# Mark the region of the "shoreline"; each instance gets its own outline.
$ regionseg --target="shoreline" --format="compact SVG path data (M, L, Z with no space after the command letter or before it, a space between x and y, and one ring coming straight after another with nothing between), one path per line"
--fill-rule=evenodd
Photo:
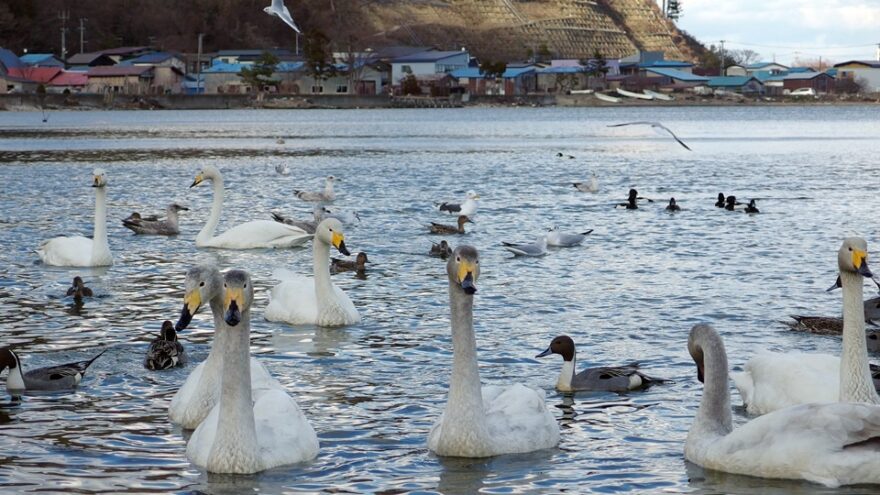
M214 110L237 109L283 109L287 110L332 109L426 108L523 107L588 107L603 108L626 107L717 107L740 106L852 106L880 104L880 97L858 97L847 95L818 97L710 97L691 95L675 95L678 99L671 101L628 99L618 103L602 102L590 95L470 96L465 102L458 98L451 98L325 95L294 96L290 95L168 95L36 94L2 94L0 98L0 111L20 112L48 110L55 111L128 110Z

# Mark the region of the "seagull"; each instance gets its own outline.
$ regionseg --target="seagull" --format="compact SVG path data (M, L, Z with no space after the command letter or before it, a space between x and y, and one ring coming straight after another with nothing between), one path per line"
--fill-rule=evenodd
M547 243L549 246L564 247L572 247L580 245L593 230L592 229L576 234L572 234L560 232L557 227L549 229L547 236Z
M273 0L270 6L263 9L267 14L279 17L283 21L291 27L291 28L298 33L302 32L297 26L293 20L288 9L284 4L283 0Z
M598 191L599 187L598 180L595 174L592 174L587 182L573 182L572 184L578 191L583 192L587 192L594 193Z
M535 243L521 243L519 244L506 242L502 242L504 248L512 253L516 256L526 256L537 257L546 255L548 253L547 248L547 237L544 235L539 235Z
M452 214L470 216L474 215L477 209L477 201L480 197L477 193L472 190L467 192L465 201L461 204L444 202L439 205L439 211Z
M286 176L290 174L290 170L287 164L276 164L275 166L275 170L277 174L284 176Z
M633 125L646 125L650 126L656 130L661 130L666 132L672 137L682 146L687 150L692 151L687 145L683 142L668 128L658 122L642 121L635 121L637 122L632 122L610 125L606 127L619 127Z

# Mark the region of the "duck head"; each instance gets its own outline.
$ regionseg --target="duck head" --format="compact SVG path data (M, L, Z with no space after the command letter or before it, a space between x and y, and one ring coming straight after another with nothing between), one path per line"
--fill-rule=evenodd
M463 228L463 227L465 223L469 223L473 224L474 222L470 220L468 216L464 215L460 215L458 218L457 223L460 229Z
M447 273L450 281L454 285L460 287L467 295L472 295L477 291L476 282L479 277L480 272L479 261L479 255L477 249L471 246L464 245L458 247L454 250L447 263Z
M232 327L236 326L243 320L243 314L247 314L253 301L253 285L248 272L241 270L229 270L224 277L224 294L223 313L225 322Z
M356 263L359 268L359 269L363 269L364 265L369 262L367 255L365 252L359 252L356 258Z
M221 293L222 287L222 278L218 269L212 266L201 265L189 269L186 275L185 284L185 292L183 308L179 319L175 326L175 330L179 332L187 327L191 321L192 317L197 313L205 301L209 302Z
M629 191L628 196L628 202L633 203L636 201L638 194L637 190L633 188L632 187Z
M342 254L347 256L351 254L346 247L344 241L344 233L342 224L337 218L327 218L316 227L315 238L319 241L334 247Z
M573 341L569 336L563 335L554 338L546 350L536 356L538 358L547 356L553 354L558 354L562 356L565 361L572 361L575 356L575 345Z
M172 322L166 319L162 324L160 332L160 338L166 341L173 342L177 341L177 336Z

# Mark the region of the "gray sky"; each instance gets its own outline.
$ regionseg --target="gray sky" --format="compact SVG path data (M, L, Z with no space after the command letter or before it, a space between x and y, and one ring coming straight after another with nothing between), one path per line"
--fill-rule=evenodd
M837 62L853 59L875 59L877 55L876 43L880 43L880 0L751 0L729 1L707 0L682 0L683 15L677 25L708 46L724 38L726 48L751 49L761 54L763 60L772 60L774 53L777 61L788 64L794 57L816 60L819 56Z

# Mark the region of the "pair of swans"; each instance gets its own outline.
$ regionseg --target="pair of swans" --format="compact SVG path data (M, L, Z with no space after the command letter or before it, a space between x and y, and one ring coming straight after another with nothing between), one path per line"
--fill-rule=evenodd
M763 414L792 405L816 402L860 402L880 404L880 398L876 393L869 366L865 336L865 322L863 298L863 278L872 278L867 262L868 254L866 240L856 237L846 238L838 252L839 281L843 294L843 332L841 357L822 354L798 353L763 353L750 359L743 372L733 374L733 380L742 397L750 414Z
M108 241L106 223L106 189L108 182L106 171L100 169L94 169L92 186L95 190L95 204L93 238L78 236L69 237L65 236L53 238L43 242L36 251L44 264L57 266L90 267L109 266L113 264L113 260Z
M446 408L429 433L428 448L440 456L471 457L486 457L504 454L529 452L556 446L560 438L559 427L553 415L546 407L544 392L518 384L507 386L489 386L481 387L473 325L473 306L476 283L480 272L478 251L470 246L458 246L447 261L453 348L453 365Z
M249 356L250 312L253 301L253 285L247 272L233 269L222 276L214 267L196 267L187 272L184 308L177 326L178 330L185 328L204 300L209 301L214 317L216 332L210 356L194 370L172 400L170 412L171 420L188 428L196 428L187 445L187 455L194 464L214 473L246 474L259 472L273 467L301 462L317 456L319 445L315 432L295 401L258 361Z
M312 324L325 327L335 327L356 324L361 321L360 315L348 296L331 281L329 252L331 245L344 255L350 254L344 243L344 233L342 224L337 218L327 218L318 225L314 234L313 249L313 277L305 277L284 269L276 270L274 277L281 281L270 292L270 301L265 312L265 318L269 321L300 325Z
M220 171L214 166L206 165L196 176L190 187L194 187L206 181L211 181L213 185L213 200L210 215L205 225L196 238L196 246L233 249L282 248L292 247L304 244L312 237L301 228L269 220L256 220L244 223L231 228L218 236L214 236L220 217L224 195L224 182Z

